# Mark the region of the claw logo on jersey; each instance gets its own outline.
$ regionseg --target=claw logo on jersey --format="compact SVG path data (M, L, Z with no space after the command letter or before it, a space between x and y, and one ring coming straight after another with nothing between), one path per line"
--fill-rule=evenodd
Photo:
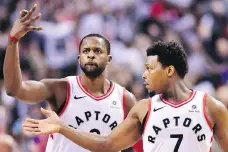
M153 125L152 128L154 132L150 135L148 137L148 141L151 143L155 143L156 137L163 129L175 129L175 127L184 127L189 128L195 135L196 133L197 140L200 142L206 139L206 138L205 134L202 134L202 126L198 123L193 122L191 118L180 119L180 117L178 116L171 118L166 118L162 120L162 122L160 126ZM171 125L171 124L175 124L176 125Z
M108 124L108 128L109 126L110 130L113 130L118 125L117 121L111 121L111 116L108 114L103 114L102 116L100 111L96 111L90 112L92 111L88 111L84 112L84 118L77 116L75 116L75 119L78 127L79 127L85 123L91 121L91 120L100 121L101 123ZM98 129L92 128L90 131L90 132L100 134L100 131ZM74 125L68 125L71 127L77 129L77 127L72 126ZM92 125L91 127L93 127Z

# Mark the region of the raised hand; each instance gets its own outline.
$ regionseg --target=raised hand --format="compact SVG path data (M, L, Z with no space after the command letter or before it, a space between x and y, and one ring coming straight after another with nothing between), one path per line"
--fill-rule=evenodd
M39 120L33 119L29 119L29 118L25 120L22 126L23 126L23 131L24 129L25 133L32 135L45 135L54 133L58 133L60 130L62 124L63 124L56 113L53 111L46 110L42 108L41 107L41 112L48 117L47 119Z
M41 17L41 13L40 13L34 17L32 17L33 12L36 10L37 5L36 4L28 11L24 10L20 12L20 19L16 20L11 30L10 35L13 37L17 38L18 40L26 34L27 32L32 31L37 31L42 30L42 27L38 27L32 26L32 23L37 20Z

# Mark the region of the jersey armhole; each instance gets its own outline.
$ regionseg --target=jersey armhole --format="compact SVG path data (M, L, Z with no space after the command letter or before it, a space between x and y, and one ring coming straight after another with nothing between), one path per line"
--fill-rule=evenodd
M149 99L147 100L149 100L148 103L148 109L147 113L144 118L142 126L143 126L143 133L145 131L147 123L151 114L151 110L152 100L151 98Z
M70 82L69 78L67 78L68 82L67 80L67 96L66 100L61 106L59 111L60 111L58 114L59 117L63 114L67 107L69 103L70 97L71 92L70 94L71 89Z
M208 116L206 112L206 101L207 95L205 92L203 99L203 111L204 117L208 125L211 130L213 129L212 123L210 121Z
M144 118L142 123L142 127L141 131L144 132L145 125L147 118L148 114L148 110Z

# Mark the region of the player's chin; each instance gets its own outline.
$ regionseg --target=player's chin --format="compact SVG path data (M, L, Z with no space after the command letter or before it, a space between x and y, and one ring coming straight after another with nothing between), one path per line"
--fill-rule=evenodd
M154 94L158 94L159 91L152 86L147 85L146 88L147 89L149 94L152 94L150 93Z
M87 67L86 70L87 73L95 73L97 70L97 68L95 67Z
M146 86L145 84L145 88L148 90L149 94L150 92L154 92L154 89L148 84Z
M96 71L97 67L95 66L86 66L86 70L90 72Z

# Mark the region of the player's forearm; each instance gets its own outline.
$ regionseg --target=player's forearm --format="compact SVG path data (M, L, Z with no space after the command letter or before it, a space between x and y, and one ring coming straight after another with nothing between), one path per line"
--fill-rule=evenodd
M72 141L76 144L84 148L94 152L107 152L107 151L111 152L111 150L109 146L107 141L107 137L103 136L93 135L94 134L80 132L70 127L63 125L61 128L59 133L63 135Z
M17 43L9 40L6 52L4 63L4 71L3 69L4 75L4 83L6 91L7 94L11 96L16 96L20 88L22 83L22 79L20 65L19 58L18 41Z
M223 152L228 152L228 143L227 145L228 139L228 131L225 132L223 137L216 137L216 138L218 142L219 147L220 147Z
M228 151L228 147L227 142L225 145L224 143L222 150L225 152L227 152Z

